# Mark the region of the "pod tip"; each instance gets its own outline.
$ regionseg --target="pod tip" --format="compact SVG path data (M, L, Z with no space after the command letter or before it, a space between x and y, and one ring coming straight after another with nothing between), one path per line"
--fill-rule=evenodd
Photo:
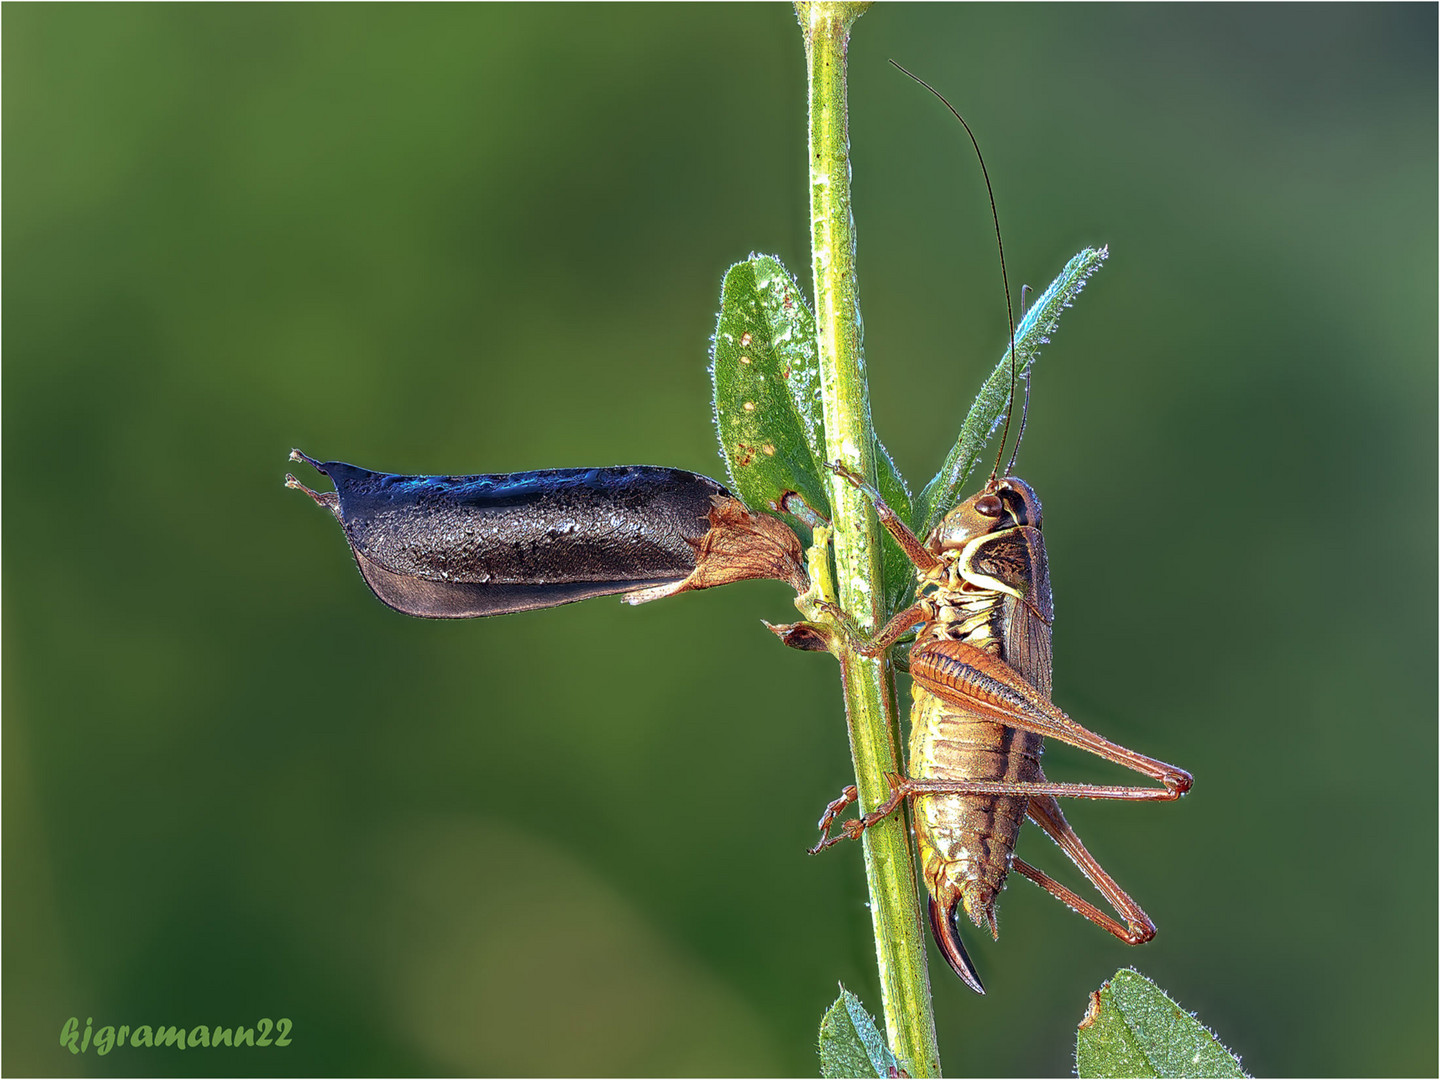
M310 457L297 448L292 448L288 460L294 462L304 462L323 474L325 471L321 463Z
M335 492L317 492L307 487L291 474L287 473L285 477L285 488L299 490L309 497L318 505L330 511L339 519L338 496Z

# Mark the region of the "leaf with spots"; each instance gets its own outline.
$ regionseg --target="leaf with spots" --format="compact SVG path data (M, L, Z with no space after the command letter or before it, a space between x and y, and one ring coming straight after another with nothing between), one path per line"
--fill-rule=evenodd
M815 511L828 519L830 512L824 469L826 455L820 388L815 319L796 280L774 257L756 255L729 268L722 287L721 308L713 341L711 370L717 432L733 490L752 508L768 509L788 491L798 492ZM909 490L878 438L875 445L878 490L902 518L909 519L912 510ZM885 539L885 594L891 608L913 581L913 571L899 548L887 535Z
M1078 1077L1246 1077L1238 1059L1218 1042L1216 1036L1162 992L1154 983L1132 969L1121 969L1093 995L1077 1031L1076 1064Z
M722 287L721 309L712 345L712 375L717 432L733 488L752 508L768 508L789 491L798 492L817 513L829 517L829 502L818 469L823 447L814 320L801 296L798 286L775 258L754 256L729 268Z
M1009 348L983 385L968 413L957 441L940 470L921 493L918 503L919 535L924 538L947 512L960 502L961 488L980 459L983 449L1008 409L1011 380L1011 354ZM1072 258L1044 293L1026 310L1015 330L1016 382L1023 379L1056 328L1061 314L1107 257L1108 248L1086 249ZM1011 437L1019 435L1012 424Z

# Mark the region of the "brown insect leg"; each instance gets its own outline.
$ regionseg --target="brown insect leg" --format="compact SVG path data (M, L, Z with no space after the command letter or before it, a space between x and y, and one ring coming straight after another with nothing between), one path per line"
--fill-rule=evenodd
M873 810L861 817L843 822L841 832L833 836L826 835L830 827L847 807L858 799L858 792L854 785L847 787L838 798L829 804L819 823L822 838L808 853L814 855L846 839L858 839L866 829L882 820L897 809L904 800L908 792L908 781L894 774L887 774L887 780L891 787L891 795Z
M1067 797L1127 801L1171 801L1178 796L1164 788L1135 787L1047 781L1038 782L982 781L954 779L908 779L902 782L907 795L1021 795L1035 797Z
M926 795L1012 795L1029 796L1034 800L1058 796L1125 801L1168 801L1178 797L1165 788L1132 787L1044 781L1037 782L984 781L956 779L910 779L891 774L887 776L892 792L887 800L862 817L842 822L840 833L829 837L828 832L840 816L858 797L854 785L846 788L839 797L828 805L819 823L822 839L809 853L815 854L846 839L856 839L868 828L892 813L905 798Z
M1129 944L1141 944L1155 937L1156 928L1142 908L1118 886L1088 851L1066 819L1053 797L1032 798L1027 815L1049 834L1087 878L1100 892L1126 923L1122 925L1047 875L1017 857L1013 862L1014 868L1080 914Z
M913 627L926 620L927 613L923 605L918 603L897 613L872 637L867 637L838 605L820 600L816 605L833 619L850 648L859 655L870 658L880 655Z
M823 837L828 834L830 828L838 817L859 798L857 786L852 784L843 789L840 796L828 804L818 824L818 828Z
M872 501L878 518L881 524L899 544L911 561L919 570L928 572L941 565L941 560L928 550L923 543L888 505L876 489L847 468L837 462L829 462L826 467L866 495Z
M972 714L1022 730L1064 741L1164 784L1164 790L1148 797L1166 801L1175 799L1190 789L1193 779L1186 771L1111 742L1080 725L1049 701L1001 659L961 641L937 641L911 651L911 674L918 684L941 699ZM1054 794L1072 794L1098 798L1140 798L1144 796L1107 793L1060 790ZM1117 788L1110 792L1154 790Z

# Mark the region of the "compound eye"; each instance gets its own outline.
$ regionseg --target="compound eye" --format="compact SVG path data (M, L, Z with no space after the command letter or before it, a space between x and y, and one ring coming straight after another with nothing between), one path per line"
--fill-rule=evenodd
M1002 501L997 495L989 494L978 499L975 504L976 511L985 517L994 518L1000 517L1002 512Z

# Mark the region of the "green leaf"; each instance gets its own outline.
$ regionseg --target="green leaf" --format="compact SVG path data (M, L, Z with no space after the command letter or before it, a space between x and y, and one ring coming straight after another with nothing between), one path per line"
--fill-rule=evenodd
M754 255L727 270L722 288L721 308L713 341L711 371L717 434L733 490L753 509L768 509L788 491L798 492L815 511L828 519L830 512L824 466L826 461L815 321L797 281L774 256ZM877 488L895 511L908 521L912 510L910 492L890 457L876 439ZM900 548L886 535L884 591L891 610L913 582L913 570Z
M822 1078L869 1077L896 1077L904 1075L895 1056L858 998L841 986L840 995L821 1020L819 1038Z
M775 258L754 256L728 269L722 287L721 308L713 341L711 371L717 435L733 489L753 509L767 509L787 492L798 492L817 513L829 518L828 498L817 460L823 450L814 318L806 307L797 284Z
M1132 969L1123 969L1091 996L1090 1006L1077 1031L1076 1062L1078 1077L1246 1077L1238 1059L1221 1045L1213 1034L1162 992L1154 983Z
M918 506L919 534L923 539L947 512L959 503L961 488L979 460L985 446L1008 409L1011 380L1010 351L1008 347L1004 356L985 382L968 413L956 443L941 469L921 493ZM1023 379L1056 328L1062 311L1068 306L1108 255L1108 248L1086 249L1072 258L1047 289L1024 314L1015 331L1016 381Z

